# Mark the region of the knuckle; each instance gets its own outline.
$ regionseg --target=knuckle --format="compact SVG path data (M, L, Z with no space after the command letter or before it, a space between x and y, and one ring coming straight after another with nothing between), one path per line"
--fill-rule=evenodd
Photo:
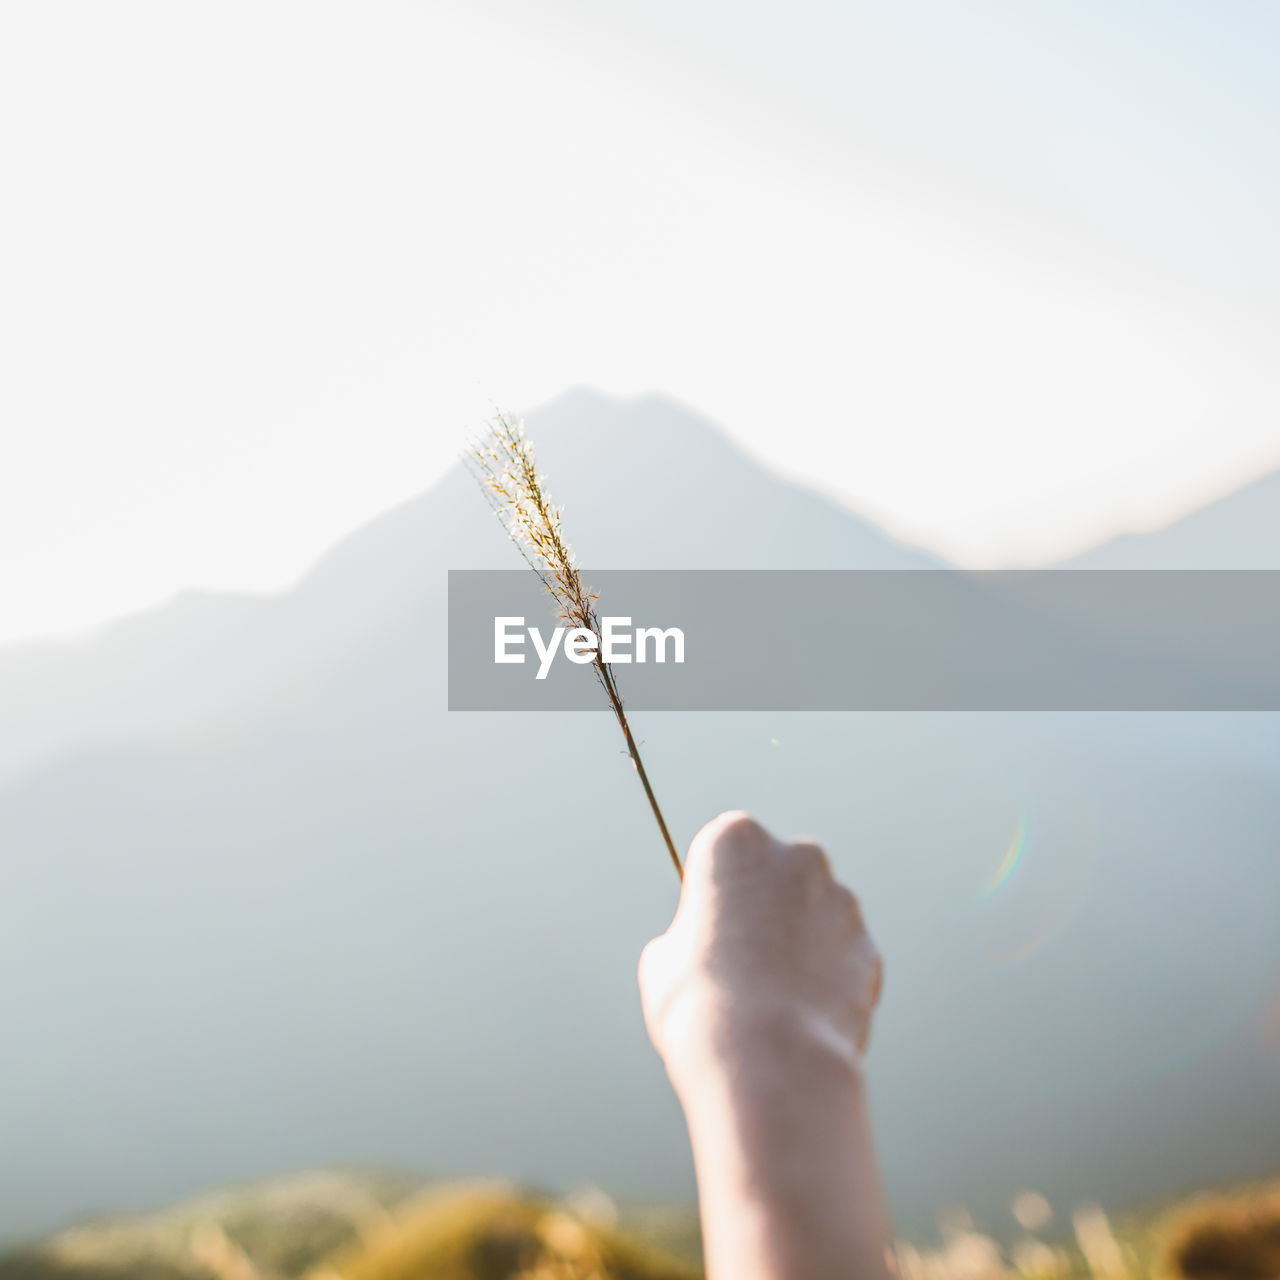
M656 962L662 942L661 935L651 940L642 948L637 965L637 977L642 988L646 986L648 977L651 973Z
M742 811L728 811L711 820L699 831L691 845L688 862L695 867L704 862L713 863L726 855L737 860L745 855L758 856L767 851L771 841L765 829L748 814Z
M842 885L843 898L846 908L851 919L859 930L865 932L865 927L861 903L856 893Z
M843 911L850 921L856 924L861 923L861 910L859 901L855 894L844 885L836 884L836 897Z
M800 868L813 874L829 874L831 869L827 854L820 845L811 841L800 841L789 845L790 856Z
M756 844L766 837L764 829L751 815L743 811L730 811L717 820L717 834L722 841L738 844Z

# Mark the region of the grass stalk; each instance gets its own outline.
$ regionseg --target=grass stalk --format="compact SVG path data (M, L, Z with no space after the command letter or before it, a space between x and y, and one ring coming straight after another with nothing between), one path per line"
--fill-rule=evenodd
M563 534L561 523L562 509L549 500L544 476L538 472L532 444L524 434L523 424L501 413L487 423L485 431L466 457L470 469L510 538L558 606L560 618L571 628L581 628L600 636L596 597L583 583L577 561ZM614 675L598 648L592 666L622 732L625 743L677 875L683 880L682 865L641 758Z

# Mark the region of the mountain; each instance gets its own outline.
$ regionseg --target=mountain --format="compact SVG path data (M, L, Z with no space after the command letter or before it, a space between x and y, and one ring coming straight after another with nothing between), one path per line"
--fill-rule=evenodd
M1153 533L1121 535L1056 567L1083 569L1280 570L1280 471L1273 472Z
M335 547L294 591L268 599L189 597L78 644L27 650L0 661L0 734L10 771L0 798L0 1027L0 1234L15 1238L89 1211L140 1207L220 1181L288 1168L364 1159L448 1174L495 1173L566 1187L587 1179L624 1194L668 1200L694 1190L682 1120L640 1022L634 967L642 944L668 922L677 887L609 715L446 712L445 583L449 567L512 567L514 554L467 477L459 471ZM869 1070L881 1145L900 1230L919 1231L940 1204L961 1200L992 1216L1027 1184L1063 1205L1086 1195L1116 1201L1268 1169L1280 1144L1280 1088L1274 1039L1280 879L1280 731L1263 715L652 714L636 718L652 780L679 841L724 807L748 807L781 832L816 832L863 901L889 967ZM705 421L659 398L616 401L579 391L527 416L579 553L599 567L931 567L936 563L824 500L763 473Z
M0 649L0 783L71 752L95 746L180 741L227 731L266 708L307 696L314 683L377 640L442 583L447 568L511 568L520 565L470 479L458 466L427 493L372 522L332 549L294 590L279 596L243 596L187 591L160 610L131 617L89 637ZM751 464L712 423L658 396L619 401L578 389L528 416L542 463L554 478L555 496L569 506L577 546L593 565L610 568L937 568L938 561L893 541L829 501L778 480ZM679 513L679 529L669 529L673 511Z

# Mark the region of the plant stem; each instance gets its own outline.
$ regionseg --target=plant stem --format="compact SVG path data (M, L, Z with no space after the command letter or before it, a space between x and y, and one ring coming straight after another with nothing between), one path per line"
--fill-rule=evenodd
M623 708L622 700L613 681L613 676L606 664L598 656L595 663L598 673L624 737L629 755L635 767L654 816L679 879L683 883L683 868L647 775Z

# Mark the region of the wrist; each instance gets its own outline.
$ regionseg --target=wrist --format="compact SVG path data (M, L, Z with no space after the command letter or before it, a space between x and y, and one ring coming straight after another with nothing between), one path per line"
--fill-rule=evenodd
M682 993L673 999L665 1016L662 1057L673 1086L683 1104L688 1096L730 1083L737 1092L803 1087L820 1082L862 1082L861 1059L852 1037L841 1034L831 1022L796 998L755 994L741 998L709 985Z

